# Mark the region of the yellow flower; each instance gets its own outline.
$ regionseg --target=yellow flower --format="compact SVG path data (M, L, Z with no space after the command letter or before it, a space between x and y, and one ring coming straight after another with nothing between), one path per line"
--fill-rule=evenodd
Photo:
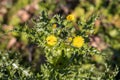
M69 42L73 41L72 40L72 37L70 37L66 40Z
M79 48L83 46L84 42L84 38L82 36L78 36L74 38L72 44L73 46Z
M52 46L56 44L57 42L57 38L53 35L51 35L46 38L47 44Z
M74 17L72 14L70 14L65 18L70 21L74 21L75 18Z
M57 26L57 24L53 24L52 28L53 26L54 30Z

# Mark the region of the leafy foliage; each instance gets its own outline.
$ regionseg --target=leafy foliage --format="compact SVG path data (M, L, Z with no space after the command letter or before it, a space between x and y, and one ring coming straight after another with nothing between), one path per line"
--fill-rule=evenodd
M109 65L105 62L106 60L103 55L104 55L92 47L88 44L89 40L89 36L93 34L94 33L93 26L94 25L93 22L96 18L97 17L92 17L88 20L85 22L84 22L77 20L76 22L67 20L63 17L59 15L56 15L50 19L49 17L48 19L47 13L43 12L42 12L41 16L40 16L38 21L37 21L32 29L27 28L23 31L29 40L30 43L35 43L38 47L42 48L42 52L40 54L44 55L45 59L45 63L41 64L40 67L40 74L39 74L41 79L54 79L52 80L61 79L84 79L100 79L111 78L111 80L114 76L114 72L111 74L109 74L110 72L109 68L108 70ZM85 42L83 46L79 48L80 47L74 47L72 44L72 40L69 43L68 38L70 37L73 39L73 38L77 36L81 36L84 38ZM56 45L52 45L47 44L47 39L46 41L47 36L49 36L52 35L56 36L57 40ZM17 29L14 30L21 33L21 29L19 28ZM51 27L54 25L52 24L57 24L55 28ZM105 71L105 73L102 73L102 71ZM97 67L99 64L99 68ZM55 38L50 38L53 39Z
M113 0L52 0L2 0L0 3L0 80L14 80L18 79L23 80L59 80L57 79L64 80L79 80L83 79L102 80L106 79L113 80L116 75L118 76L118 80L119 78L120 59L119 60L120 54L120 47L119 43L120 43L120 10L119 0L111 1ZM39 15L35 16L33 15L38 14L39 10L40 11Z

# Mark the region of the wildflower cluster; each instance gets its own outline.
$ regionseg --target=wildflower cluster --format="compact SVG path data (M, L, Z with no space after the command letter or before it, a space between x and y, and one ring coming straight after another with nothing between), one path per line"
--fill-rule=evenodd
M37 21L32 29L26 28L24 30L25 35L26 33L26 38L29 39L29 42L32 43L36 44L40 49L41 50L39 54L44 55L43 57L45 58L44 62L46 63L40 66L40 79L50 79L54 80L58 79L62 79L64 80L68 78L69 80L72 77L73 80L75 80L75 77L80 77L78 78L83 79L88 76L94 74L92 79L95 79L94 75L100 76L99 74L93 73L96 71L94 71L97 67L93 64L95 63L89 63L86 61L93 61L98 62L102 64L104 61L105 60L101 60L97 61L94 57L97 55L98 59L100 57L102 58L97 50L89 45L89 36L93 34L94 33L93 24L93 23L96 18L97 17L93 16L85 22L80 20L75 20L75 19L74 15L71 15L71 14L65 17L59 16L61 15L56 15L51 18L49 18L45 12L42 12L41 15ZM16 29L15 31L20 31L20 29ZM89 74L85 74L87 73L82 71L84 70ZM83 63L85 67L83 69ZM90 34L85 34L88 33ZM74 75L75 74L77 75Z
M81 36L76 36L73 38L72 46L73 46L77 48L79 48L83 46L84 42L84 38ZM48 45L53 46L57 43L59 43L57 41L57 37L53 35L49 35L51 36L47 36L46 41ZM74 21L75 18L74 15L70 15L72 14L69 15L65 18L69 21ZM53 24L53 29L57 28L57 24ZM67 41L70 42L72 41L72 40L71 36L70 39L69 37Z

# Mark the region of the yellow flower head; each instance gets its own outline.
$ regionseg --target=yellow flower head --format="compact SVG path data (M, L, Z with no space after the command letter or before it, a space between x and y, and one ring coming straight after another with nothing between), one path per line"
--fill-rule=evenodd
M51 35L47 37L46 40L48 45L52 46L56 44L57 42L57 38L53 35Z
M53 24L52 28L53 26L54 30L57 26L57 24Z
M84 42L84 38L82 36L78 36L74 38L72 44L73 46L79 48L83 46Z
M70 37L66 40L69 42L73 41L72 40L72 37Z
M74 15L71 14L67 16L66 19L70 21L74 21L75 18Z

